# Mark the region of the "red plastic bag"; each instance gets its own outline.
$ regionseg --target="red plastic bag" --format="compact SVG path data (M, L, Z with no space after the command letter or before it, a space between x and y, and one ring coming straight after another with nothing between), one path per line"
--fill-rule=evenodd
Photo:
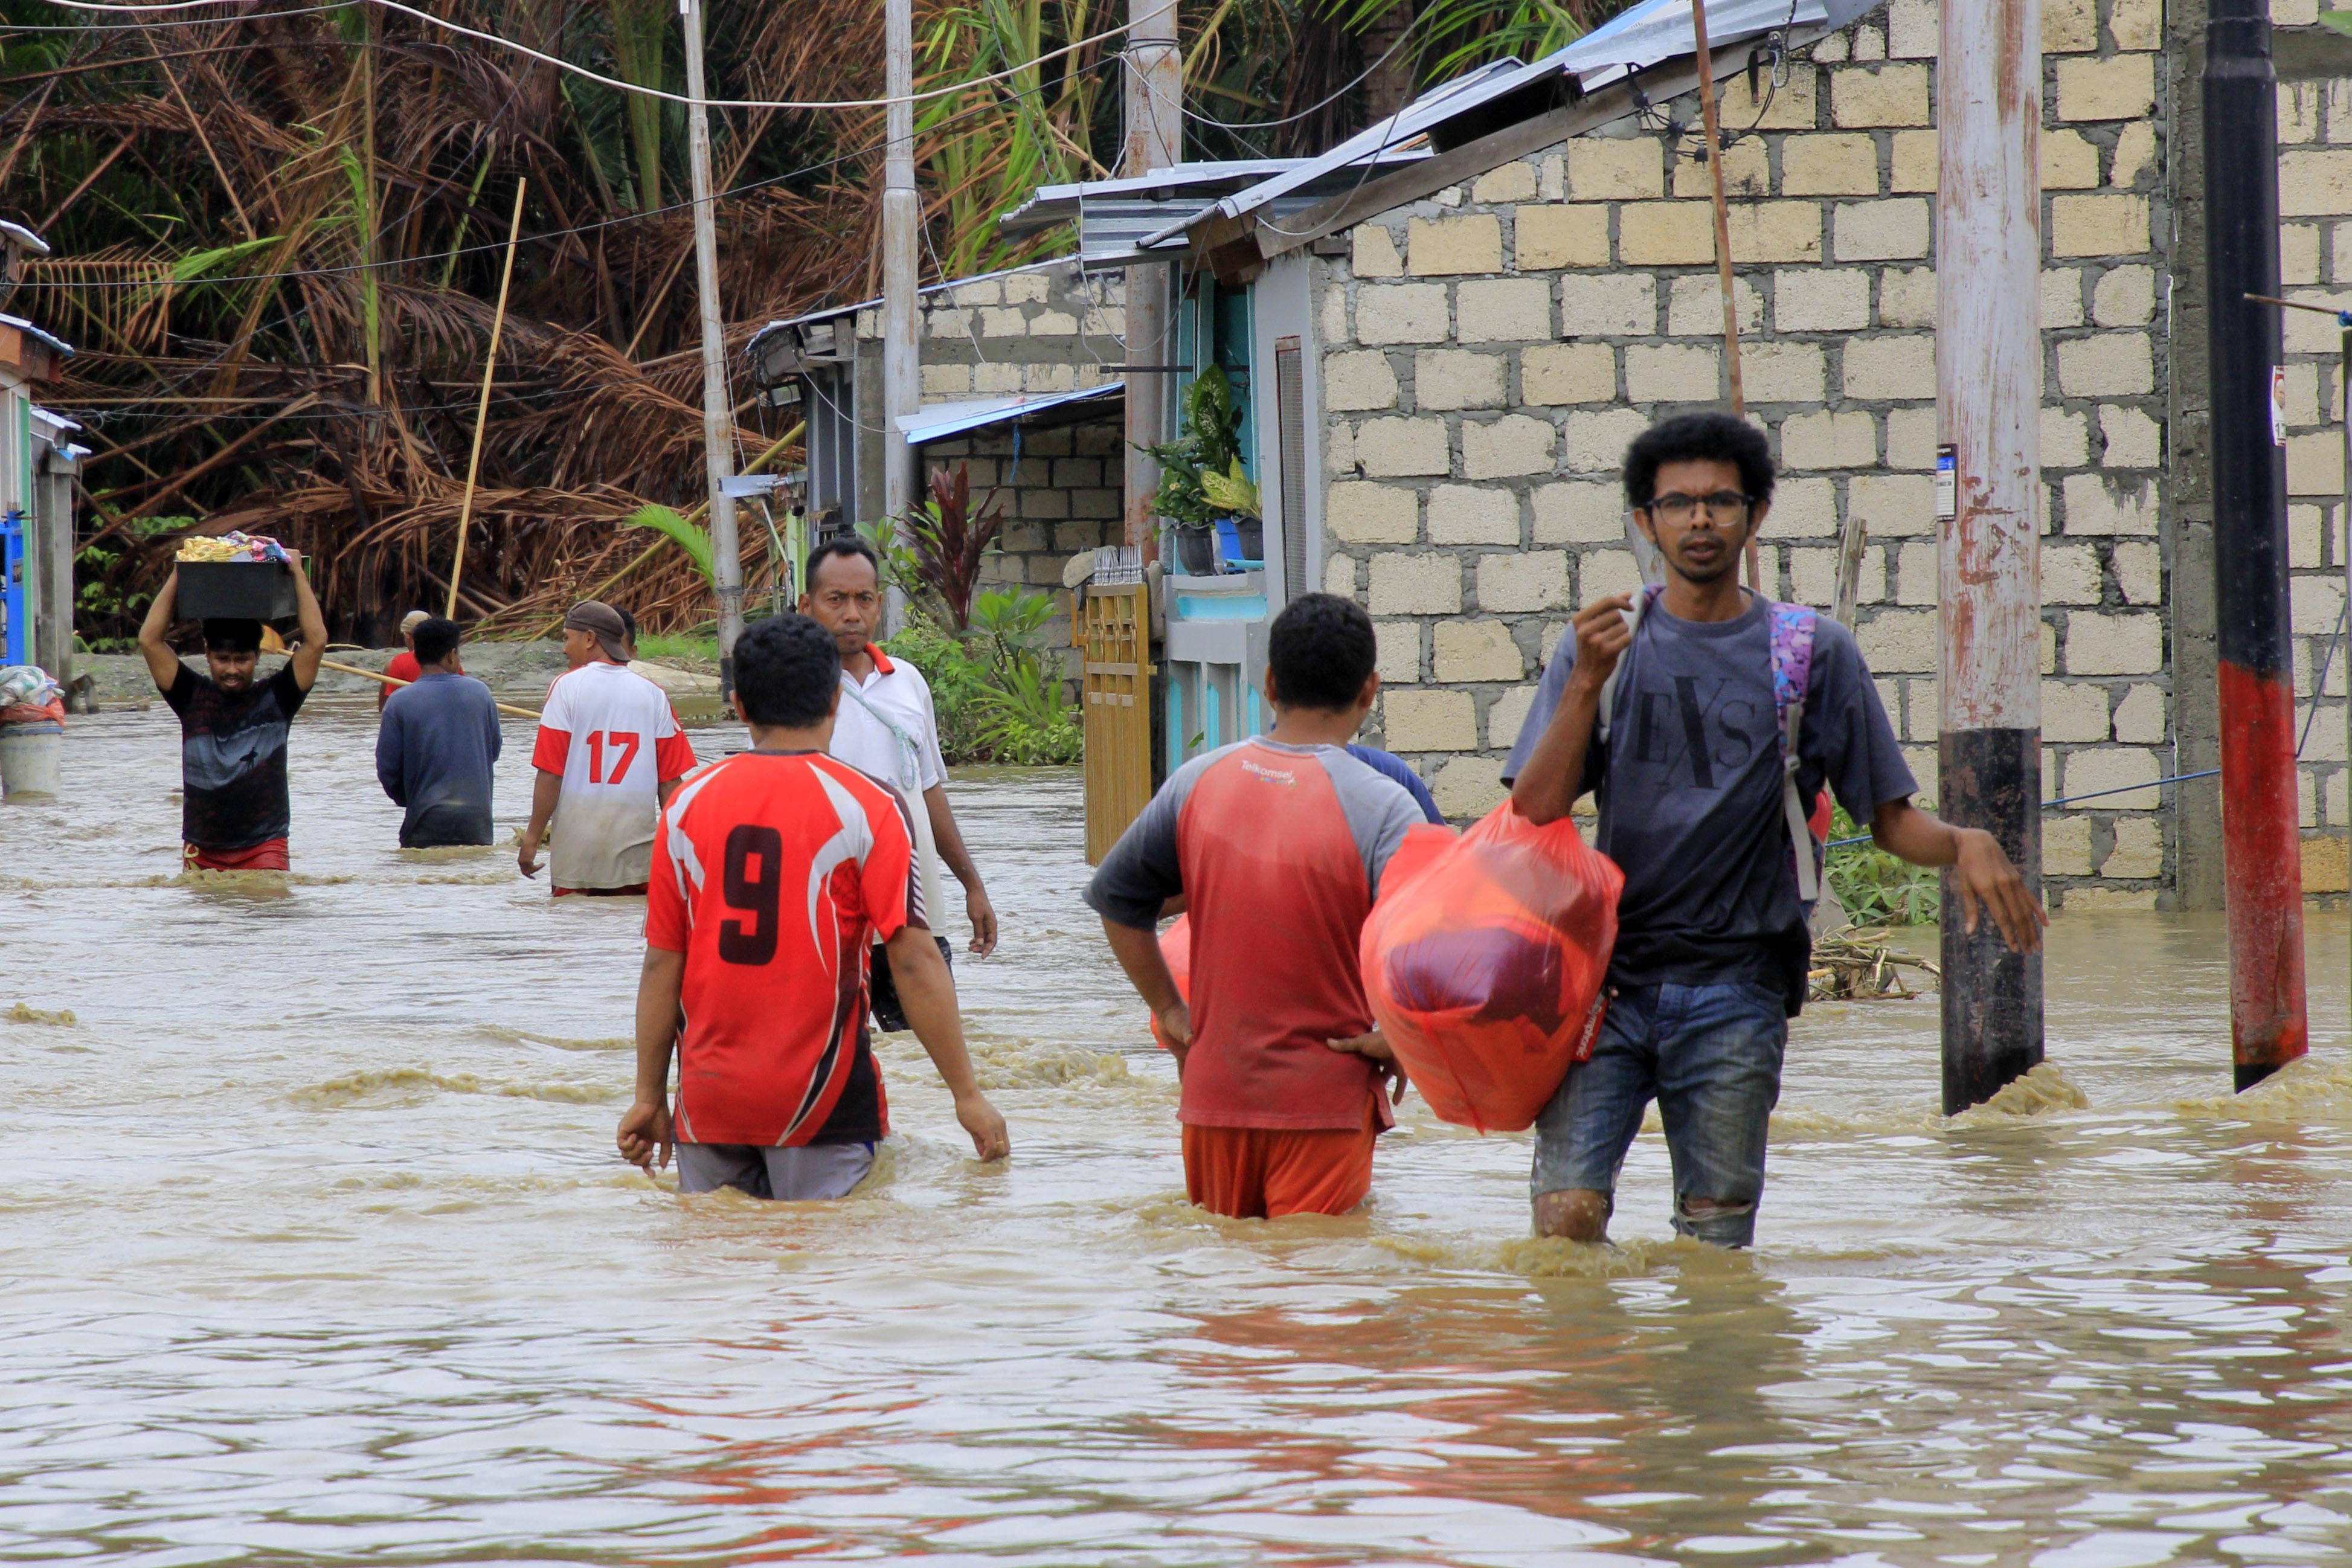
M1180 916L1160 938L1161 951L1180 996L1189 1005L1190 955L1189 916ZM1171 1049L1156 1016L1150 1019L1150 1028L1155 1040L1162 1049Z
M1622 873L1584 842L1569 818L1533 826L1507 801L1454 842L1432 846L1408 841L1384 871L1381 896L1363 930L1360 952L1363 980L1374 1016L1404 1069L1441 1119L1484 1131L1520 1130L1531 1125L1572 1065L1589 1056L1600 1025Z

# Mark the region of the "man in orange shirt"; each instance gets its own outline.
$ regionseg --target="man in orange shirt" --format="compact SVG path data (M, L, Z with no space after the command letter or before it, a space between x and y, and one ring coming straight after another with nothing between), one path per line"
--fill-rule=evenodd
M1182 1080L1180 1110L1188 1194L1204 1208L1236 1218L1346 1213L1369 1193L1374 1141L1391 1122L1381 1085L1390 1053L1374 1028L1358 967L1359 939L1390 857L1423 815L1404 788L1345 749L1370 712L1380 688L1373 626L1360 605L1319 592L1296 599L1272 623L1264 693L1277 720L1271 732L1195 758L1176 771L1104 860L1086 893L1118 960L1175 1050ZM1167 902L1182 896L1192 926L1190 1005L1178 994L1155 931Z
M808 617L790 614L754 623L737 642L735 702L754 745L698 773L670 800L656 834L636 1019L636 1099L617 1130L621 1154L649 1171L677 1152L682 1191L733 1186L760 1198L815 1200L845 1196L866 1173L888 1126L887 1102L867 1033L869 947L878 936L890 956L910 1024L953 1096L958 1119L982 1161L1010 1152L1004 1121L979 1089L967 1055L951 978L929 930L914 865L910 806L893 788L824 753L840 695L840 659L832 636ZM668 1100L673 1044L680 1060L675 1109Z

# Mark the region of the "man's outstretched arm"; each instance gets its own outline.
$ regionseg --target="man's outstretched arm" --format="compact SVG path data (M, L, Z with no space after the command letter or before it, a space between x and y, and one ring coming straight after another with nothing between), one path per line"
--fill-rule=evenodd
M1980 909L1989 910L2006 943L2015 952L2027 954L2040 949L2047 913L1995 838L1984 830L1958 827L1943 822L1906 798L1882 803L1872 816L1871 836L1879 847L1907 862L1925 867L1954 867L1960 891L1965 930L1973 936L1978 927Z
M970 1062L951 975L929 930L911 924L902 926L887 944L892 975L910 1026L950 1092L960 1125L968 1132L980 1160L991 1161L1009 1156L1010 1142L1004 1121L981 1089Z
M997 918L976 867L970 855L950 805L943 784L923 791L923 805L940 858L966 890L967 915L972 928L971 952L985 957L998 945Z

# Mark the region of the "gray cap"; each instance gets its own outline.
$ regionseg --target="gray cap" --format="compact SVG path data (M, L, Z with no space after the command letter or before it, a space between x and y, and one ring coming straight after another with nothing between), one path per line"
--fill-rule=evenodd
M599 601L583 601L574 605L564 618L563 626L566 630L583 630L593 634L605 656L624 665L629 661L625 624L617 611Z

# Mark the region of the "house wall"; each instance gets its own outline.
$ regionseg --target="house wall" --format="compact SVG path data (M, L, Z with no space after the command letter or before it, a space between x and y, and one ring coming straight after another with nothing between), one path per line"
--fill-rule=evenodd
M1118 380L1124 361L1124 272L1084 269L1066 258L925 293L920 309L922 395L926 404L1022 393L1067 392ZM1121 419L1116 412L1077 424L1047 428L996 427L923 448L924 471L969 462L975 496L1000 488L1009 516L1000 552L982 570L988 585L1024 584L1052 593L1059 604L1064 566L1071 555L1118 540L1123 472ZM855 322L862 383L879 386L880 312L860 310ZM871 514L879 514L879 423L860 437L870 449L867 468L876 478ZM1068 626L1066 609L1052 626L1066 640Z
M981 579L987 587L1024 584L1051 595L1060 609L1052 626L1057 644L1066 642L1070 629L1063 587L1065 568L1071 556L1122 541L1122 421L1117 416L1059 427L1024 429L1017 444L1010 429L993 429L957 441L937 443L925 449L926 468L969 465L975 502L992 488L999 489L1008 515L999 552L984 563Z
M1661 134L1626 122L1504 166L1349 230L1344 255L1318 261L1325 422L1325 586L1364 601L1381 632L1384 742L1419 765L1450 815L1471 816L1500 799L1499 769L1570 607L1638 583L1615 476L1626 443L1657 416L1721 396L1720 313L1705 168ZM1778 595L1827 607L1833 596L1835 537L1849 514L1869 527L1857 633L1916 775L1935 792L1937 570L1931 474L1936 442L1935 79L1938 21L1931 0L1901 0L1817 48L1777 88L1727 84L1722 123L1743 136L1725 153L1748 409L1769 433L1784 475L1765 537L1768 584ZM2053 901L2074 909L2158 904L2170 885L2174 833L2156 781L2174 770L2166 515L2168 233L2163 165L2170 111L2160 0L2045 0L2044 26L2043 773L2053 795L2135 787L2045 817L2044 859ZM2333 323L2289 323L2290 465L2301 689L2342 602L2341 478L2333 451ZM2352 149L2352 97L2343 88L2281 93L2287 280L2305 293L2351 270ZM2344 822L2344 713L2315 729L2304 779L2309 826ZM1662 106L1696 124L1696 100Z

